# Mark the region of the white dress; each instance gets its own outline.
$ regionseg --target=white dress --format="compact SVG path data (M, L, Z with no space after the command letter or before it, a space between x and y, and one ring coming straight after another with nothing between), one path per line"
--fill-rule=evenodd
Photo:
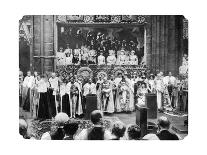
M105 57L103 55L99 55L101 56L98 56L98 65L105 65Z

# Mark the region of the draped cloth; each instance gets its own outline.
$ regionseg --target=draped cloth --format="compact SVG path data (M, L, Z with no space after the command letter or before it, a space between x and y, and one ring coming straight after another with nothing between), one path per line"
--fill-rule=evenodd
M116 96L115 109L117 112L128 111L133 111L134 109L134 92L131 85L129 81L124 81L126 82L120 81L118 85Z

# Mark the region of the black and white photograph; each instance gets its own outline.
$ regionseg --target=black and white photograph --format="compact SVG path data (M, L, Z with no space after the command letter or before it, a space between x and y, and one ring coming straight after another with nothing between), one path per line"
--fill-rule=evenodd
M45 140L183 140L188 134L188 19L183 15L24 15L19 21L19 135L22 139Z

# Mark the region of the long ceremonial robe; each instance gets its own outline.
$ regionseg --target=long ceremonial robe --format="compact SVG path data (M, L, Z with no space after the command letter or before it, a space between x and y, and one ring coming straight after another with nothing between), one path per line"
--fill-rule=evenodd
M134 91L130 82L129 81L129 80L124 81L126 82L121 81L119 82L117 91L116 98L115 108L117 112L128 111L133 111L134 109Z

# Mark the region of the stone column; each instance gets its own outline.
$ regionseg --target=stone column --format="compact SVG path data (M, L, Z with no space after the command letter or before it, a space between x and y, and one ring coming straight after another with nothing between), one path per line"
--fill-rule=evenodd
M42 16L40 15L36 16L35 14L33 23L34 29L33 54L33 56L38 56L34 58L33 59L33 63L34 69L41 73L49 72L54 71L54 59L52 58L47 57L50 56L54 56L54 16L50 15L46 15ZM42 56L45 58L40 58L40 56Z
M54 24L53 19L55 18L51 15L46 15L44 16L43 17L43 33L44 31L43 36L43 55L47 57L48 56L54 56ZM54 71L54 59L52 58L45 58L44 60L43 71L46 72L50 72Z

